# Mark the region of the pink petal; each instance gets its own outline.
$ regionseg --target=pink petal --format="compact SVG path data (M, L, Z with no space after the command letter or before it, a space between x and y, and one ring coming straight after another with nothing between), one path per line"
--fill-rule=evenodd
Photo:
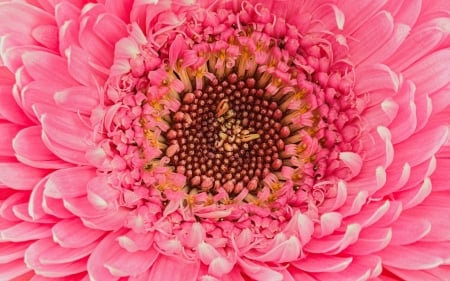
M434 155L445 142L448 136L448 128L444 127L439 127L428 130L423 130L403 142L396 145L394 161L392 165L397 164L409 163L412 167L417 165L425 161ZM422 141L427 138L426 142Z
M397 276L403 280L422 281L420 280L435 281L440 281L445 280L434 275L427 270L408 270L400 269L392 267L386 267L386 269L393 273ZM447 278L448 276L448 271L446 271L444 276L442 277Z
M309 242L314 231L314 225L311 219L307 216L299 212L297 212L291 219L289 223L285 226L284 232L290 233L289 232L297 234L300 239L301 244L303 245Z
M53 23L54 21L53 17L49 14L40 9L28 4L18 2L6 3L0 3L0 18L3 23L1 26L0 33L3 34L13 31L25 34L29 33L30 29L38 25L45 25ZM12 22L16 24L7 24ZM16 19L20 18L20 20Z
M124 21L117 17L117 14L112 14L106 13L98 16L97 20L93 28L99 32L97 33L104 41L109 43L109 44L113 45L117 42L122 38L126 37L128 34L126 25ZM112 4L116 1L107 1L113 5L110 6L118 6L122 4L129 5L131 4L126 4L127 1L116 2L117 4Z
M58 46L58 29L53 25L42 25L33 29L31 33L32 37L38 42L49 49L54 50L56 51Z
M44 196L42 201L41 203L44 210L46 214L52 215L58 218L65 219L73 217L74 215L70 212L68 210L63 204L62 200L58 199L55 199L50 197Z
M109 280L113 281L119 279L119 277L111 275L109 271L104 267L104 261L112 256L117 251L119 251L120 247L115 240L126 232L123 230L118 230L120 231L110 233L101 240L90 256L87 263L87 270L89 273L91 279L98 280Z
M89 54L82 49L76 46L71 46L66 49L65 53L68 60L68 70L72 77L81 84L90 87L94 88L98 85L102 85L106 82L106 77L99 75L90 65L89 57L88 56Z
M281 281L283 278L282 274L271 268L265 265L266 264L255 263L249 260L243 259L238 259L239 264L241 267L243 272L247 275L254 280L266 280Z
M96 89L88 87L81 86L77 87L67 88L63 90L59 91L55 93L54 97L56 104L61 106L65 109L75 112L79 112L88 115L90 115L93 109L99 104L98 97L98 93Z
M60 158L70 163L82 165L84 164L88 164L85 155L85 151L77 151L60 144L50 139L49 138L45 132L42 132L42 139L45 145L49 150Z
M388 58L397 52L401 45L406 39L410 33L411 29L409 25L404 24L400 23L395 23L393 32L386 42L381 46L372 54L365 59L362 63L364 65L371 65L380 62L384 62ZM398 22L398 18L394 17L396 22ZM422 0L417 0L420 1Z
M41 253L39 257L39 261L43 264L53 265L56 264L67 264L75 262L89 255L92 251L95 248L96 244L92 244L82 247L72 248L68 248L62 247L55 242L51 239L41 240L46 242L49 246L48 249Z
M437 46L443 39L445 35L445 31L438 26L430 23L421 26L413 30L410 35L406 39L404 43L386 62L386 64L391 66L392 69L399 70L403 70L422 57L427 54ZM419 44L416 42L426 42L426 44Z
M312 239L309 243L304 246L304 250L313 253L326 253L335 254L340 252L346 248L351 244L357 241L361 228L358 224L347 225L347 227L344 234L335 234L319 239Z
M90 131L79 117L72 113L66 112L68 113L62 116L50 113L41 116L41 121L43 130L49 138L50 138L54 141L69 148L73 148L74 150L85 151L91 145L92 139L92 132Z
M0 264L0 279L3 280L13 280L17 277L22 275L30 270L23 261L21 258L17 260L4 264ZM0 8L1 10L1 5Z
M0 202L0 218L12 221L17 221L18 219L16 215L14 213L13 209L15 206L26 202L27 198L26 197L28 196L27 192L17 192L10 195Z
M63 24L72 19L76 19L80 14L80 8L79 8L72 2L61 2L56 4L54 8L55 12L55 17L57 24L60 28Z
M352 37L356 39L354 41L350 41L349 45L352 50L351 54L352 54L353 61L355 64L359 64L376 51L391 37L394 29L394 20L391 14L385 11L382 11L377 14L365 22L357 31L352 34Z
M369 204L363 207L361 211L353 216L345 219L345 223L357 223L361 225L361 227L365 228L373 224L382 218L390 208L390 201L381 201L383 202Z
M63 199L65 208L75 215L79 217L88 218L101 217L112 211L112 210L101 208L95 208L92 204L88 199L86 195L79 197L68 197Z
M410 247L406 246L397 246L391 245L379 253L384 265L402 269L407 269L416 270L433 268L442 264L443 260L442 259Z
M51 239L43 239L35 242L29 247L25 253L25 262L27 266L35 270L36 273L46 277L62 277L81 272L85 271L86 267L86 260L79 260L74 262L58 264L45 264L40 261L41 255L47 251L52 249L54 245Z
M340 153L339 154L339 159L342 160L345 165L350 169L351 173L351 177L354 177L358 175L361 170L362 162L362 158L357 153L349 152L342 152Z
M90 167L72 167L74 168L61 169L50 174L46 184L44 194L51 197L56 198L69 198L82 196L86 194L87 187L87 183L96 175L96 171Z
M67 64L66 60L60 57L50 53L46 52L38 51L33 52L29 52L25 53L22 57L24 65L28 73L36 80L53 80L58 83L64 85L70 86L71 85L77 85L77 82L71 78L67 68Z
M44 144L42 140L41 134L42 130L40 126L33 126L24 129L19 132L16 136L13 141L13 147L16 154L17 159L21 162L29 166L38 168L53 169L66 168L72 166L72 165L64 161L55 156Z
M40 179L46 175L48 171L27 166L21 163L0 163L0 182L14 189L21 190L31 190Z
M355 2L348 2L344 0L340 0L337 5L342 11L346 17L346 24L343 30L348 34L352 33L358 28L363 25L366 21L371 19L381 8L387 1L385 0L376 0L372 1L370 0L366 0Z
M403 141L410 137L415 131L417 127L417 112L416 105L414 102L414 97L416 88L414 84L410 81L406 81L402 86L398 95L396 98L397 103L404 105L399 108L397 116L389 126L392 136L393 142L396 143Z
M20 222L15 225L6 229L0 230L0 238L4 241L20 242L34 240L38 239L42 239L50 236L51 234L50 230L51 226L44 224L39 224L27 222Z
M108 231L115 231L121 228L125 223L126 218L129 214L129 211L122 208L116 211L109 211L105 216L94 217L82 218L83 223L88 227L101 230Z
M120 195L118 190L114 187L108 183L108 176L99 176L93 177L93 175L87 184L87 196L90 203L94 206L99 209L109 208L113 208L117 206L117 200Z
M450 71L444 66L440 62L450 60L450 50L446 49L437 51L423 58L415 63L404 72L405 78L413 80L416 85L418 93L423 94L428 94L440 89L449 83L448 78L450 74Z
M164 280L170 273L170 278L174 280L183 281L196 281L198 273L199 267L199 263L197 262L187 263L187 262L175 257L160 256L154 263L151 269L149 279L147 280Z
M5 156L14 156L14 151L12 147L12 141L13 139L22 128L22 126L10 123L0 123L0 135L2 136L0 139L0 155Z
M105 259L104 265L110 272L113 276L123 276L125 277L140 274L147 271L159 257L159 254L153 247L145 251L138 251L131 253L123 249L116 252L106 260Z
M314 237L320 238L331 234L337 229L341 226L342 220L342 216L340 213L336 212L329 212L322 214L320 218L320 233L319 231L317 236L315 233Z
M424 218L420 218L403 215L396 221L391 225L392 229L392 239L390 244L395 245L408 245L420 240L430 232L432 225L428 220Z
M448 206L443 207L439 206L420 206L420 205L416 207L409 210L405 211L405 216L421 219L425 219L431 223L431 229L429 233L421 240L424 241L446 241L450 239L450 233L447 231L442 231L449 229L450 223L446 216L441 215L449 212Z
M300 255L302 248L299 240L296 236L292 236L288 239L284 238L281 242L276 244L269 250L261 255L254 255L248 254L245 256L255 261L259 261L266 262L271 261L281 263L286 262L290 262L296 260ZM281 233L277 235L282 235Z
M102 236L104 232L99 230L91 229L83 225L79 218L73 218L71 219L63 220L59 222L52 227L53 240L57 243L63 247L67 248L71 248L84 247L94 242ZM72 234L77 233L77 236Z
M388 4L400 4L398 8L393 11L392 12L397 22L405 23L406 24L410 26L414 25L418 19L421 12L422 6L422 0L413 0L411 1L404 1L401 3L399 3L403 1L390 1L391 3Z
M23 254L30 244L29 242L21 243L15 243L3 242L1 243L0 244L0 254L1 252L0 260L0 264L5 264L23 258ZM1 277L1 272L0 275Z
M24 125L28 125L32 123L28 118L23 112L23 111L18 105L12 94L12 86L8 85L0 85L0 97L2 101L0 104L0 115L9 121L14 123ZM0 71L0 76L3 75L4 71ZM6 68L0 67L0 70Z
M355 257L354 261L344 270L340 272L334 273L317 273L313 276L318 280L329 281L335 280L356 281L368 280L380 274L382 269L382 260L378 256L372 255L374 256L367 256Z
M311 254L305 258L298 261L293 262L290 264L301 270L308 272L338 272L343 270L348 267L351 263L353 259L352 257L341 257L321 255Z
M360 256L361 255L367 255L371 254L376 253L388 246L392 237L392 232L390 228L378 228L373 227L362 230L357 241L346 249L345 252L347 254Z
M86 17L81 24L78 38L81 46L83 50L87 51L92 58L94 63L104 67L109 68L112 64L112 59L114 58L113 49L113 45L106 42L98 36L96 30L94 30L95 18L90 18Z
M374 64L372 65L367 65L361 66L356 68L356 78L355 91L359 92L364 91L371 91L382 88L386 89L391 89L397 91L399 88L400 83L399 78L387 65L381 64Z
M396 199L402 202L403 202L404 208L407 209L411 208L419 204L430 194L432 189L431 182L428 177L426 178L423 183L417 186L402 192L400 192L396 195Z

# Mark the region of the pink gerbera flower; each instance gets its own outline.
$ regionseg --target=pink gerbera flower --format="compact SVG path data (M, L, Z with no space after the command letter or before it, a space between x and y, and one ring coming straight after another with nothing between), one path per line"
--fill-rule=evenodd
M450 5L448 1L419 0L303 1L286 0L244 1L237 0L85 1L17 0L0 2L0 280L174 280L191 281L234 280L444 280L450 276L450 175L450 80Z

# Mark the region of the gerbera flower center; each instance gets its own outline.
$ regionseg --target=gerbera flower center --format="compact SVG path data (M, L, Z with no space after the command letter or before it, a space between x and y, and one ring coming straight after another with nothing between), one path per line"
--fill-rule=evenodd
M294 26L288 25L281 19L269 14L261 7L246 3L245 8L236 14L226 9L194 11L188 7L179 24L156 26L144 36L139 26L130 26L130 37L120 42L113 72L120 74L112 77L107 97L114 103L105 119L111 143L104 144L115 168L112 182L125 188L124 205L131 207L139 205L144 194L168 213L179 209L185 218L201 217L204 212L213 212L210 218L235 220L241 216L240 212L257 212L264 217L289 216L286 204L303 211L312 210L335 196L337 181L348 177L352 173L345 161L359 150L359 121L356 101L352 88L352 67L343 56L334 64L332 45L338 44L336 38L328 34L305 37ZM231 204L236 208L225 208Z
M166 154L177 172L186 176L190 189L198 188L205 191L216 193L222 186L231 195L236 195L245 188L254 193L262 186L262 180L270 173L280 171L283 164L282 155L286 140L290 135L290 130L288 126L283 125L284 110L280 109L278 103L266 94L265 90L257 86L256 79L251 77L242 79L235 73L230 73L227 78L220 81L215 78L201 89L185 93L182 97L180 109L171 116L172 124L166 135L170 145L166 150Z

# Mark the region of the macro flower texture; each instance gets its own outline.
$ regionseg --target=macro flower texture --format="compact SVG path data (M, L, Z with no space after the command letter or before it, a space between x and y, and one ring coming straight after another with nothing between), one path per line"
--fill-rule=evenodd
M184 281L401 280L448 280L450 273L450 17L450 3L446 0L243 0L71 0L1 0L0 11L0 280Z

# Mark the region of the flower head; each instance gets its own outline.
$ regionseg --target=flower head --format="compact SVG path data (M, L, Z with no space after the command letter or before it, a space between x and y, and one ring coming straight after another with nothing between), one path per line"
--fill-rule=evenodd
M0 5L0 87L3 99L0 105L0 131L4 133L0 155L0 278L9 280L67 278L71 280L293 280L443 279L448 275L450 237L445 217L447 213L450 109L449 72L444 61L450 60L447 2L428 1L369 1L357 3L342 1L105 1L3 1Z

